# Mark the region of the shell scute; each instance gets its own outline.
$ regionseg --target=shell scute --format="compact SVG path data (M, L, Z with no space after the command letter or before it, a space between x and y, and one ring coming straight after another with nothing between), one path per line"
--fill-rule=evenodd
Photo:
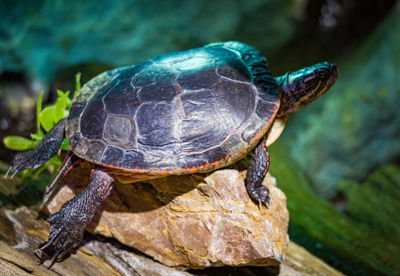
M177 82L183 90L191 90L208 89L214 85L219 79L219 77L216 73L215 68L211 67L212 68L207 68L203 69L196 74L193 74L189 72L182 72L179 76L177 80Z
M134 150L127 150L121 160L121 166L125 168L132 169L139 168L143 169L145 165L144 156L145 155L141 152Z
M101 161L103 163L108 165L112 165L116 167L120 165L120 162L123 156L124 156L124 152L121 148L109 145L105 150L102 156Z
M83 136L90 139L103 139L103 133L105 121L107 117L107 112L105 112L105 108L102 100L96 98L88 103L88 105L85 109L82 115L81 123L80 128Z
M133 119L128 117L114 114L109 114L106 120L103 135L104 139L108 144L125 147L132 148L137 147L136 131L136 127Z
M226 135L226 131L225 126L221 123L221 119L216 111L218 109L213 101L212 91L205 89L203 90L199 90L193 93L187 93L180 95L185 116L181 122L180 133L182 147L185 152L202 151L216 145L215 143L224 139Z
M139 108L136 115L136 120L138 132L138 145L149 151L155 151L167 154L176 154L179 150L179 140L175 115L175 109L171 103L159 102L152 103L143 103Z

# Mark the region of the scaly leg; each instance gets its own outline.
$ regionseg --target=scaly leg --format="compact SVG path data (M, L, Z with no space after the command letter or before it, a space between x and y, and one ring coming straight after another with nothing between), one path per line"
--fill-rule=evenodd
M71 249L80 242L83 236L85 227L90 223L96 211L109 194L112 188L113 178L99 168L94 168L92 172L88 186L79 194L64 204L59 211L51 215L48 220L51 226L48 241L41 249L41 251L54 244L55 252L52 258L51 264L49 268L56 262L59 255L63 256Z
M262 184L264 178L268 170L269 166L269 155L267 149L266 144L263 140L255 149L254 155L251 160L251 163L247 171L245 183L246 184L246 188L251 198L260 204L269 207L269 191L267 187Z
M69 151L63 162L62 166L59 169L56 175L50 185L46 188L46 192L45 193L46 195L50 193L56 186L59 181L74 167L81 163L83 161L76 156L75 156L73 152Z
M38 167L47 161L52 157L57 154L62 142L64 135L64 130L67 118L64 118L57 123L53 128L46 133L41 141L37 144L35 149L25 152L17 153L11 161L5 177L5 179L12 168L14 172L11 177L11 178L19 171L30 168L36 168Z

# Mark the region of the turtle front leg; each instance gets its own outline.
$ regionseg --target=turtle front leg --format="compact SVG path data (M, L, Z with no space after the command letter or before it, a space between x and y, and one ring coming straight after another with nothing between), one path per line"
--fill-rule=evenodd
M268 188L262 184L269 167L269 156L266 145L266 141L262 141L255 149L254 154L251 160L251 163L247 171L245 183L246 184L246 188L251 198L260 204L269 207L269 201L270 201Z
M112 188L113 178L99 168L92 169L92 172L88 187L79 194L64 204L59 211L51 215L48 220L51 226L48 241L44 246L39 249L43 250L52 245L54 245L55 250L49 269L57 260L58 256L64 257L73 247L80 243L83 236L85 227L90 223L96 211L109 194Z
M38 167L47 161L52 157L57 154L62 142L64 135L64 130L67 118L64 118L57 123L53 128L46 133L41 141L37 144L35 149L25 152L17 153L11 161L8 169L5 175L5 179L7 177L12 168L14 172L11 177L11 178L19 171L30 168L36 168Z

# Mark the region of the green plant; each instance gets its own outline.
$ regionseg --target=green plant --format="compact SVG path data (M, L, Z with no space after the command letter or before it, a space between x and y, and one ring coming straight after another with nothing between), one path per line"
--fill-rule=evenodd
M5 146L10 149L20 151L30 150L35 148L37 143L43 139L44 133L41 128L46 132L50 130L59 120L68 116L73 100L81 88L80 79L81 74L79 72L75 77L75 81L76 87L71 101L69 95L69 91L64 92L60 90L57 90L58 96L54 104L49 105L42 109L43 92L40 93L37 101L36 112L36 133L30 134L30 139L19 136L6 136L3 141ZM23 178L34 173L34 179L44 170L48 167L54 174L61 165L61 161L57 156L56 155L38 168L34 170L29 169L24 171ZM65 137L60 148L63 150L69 151L68 141Z

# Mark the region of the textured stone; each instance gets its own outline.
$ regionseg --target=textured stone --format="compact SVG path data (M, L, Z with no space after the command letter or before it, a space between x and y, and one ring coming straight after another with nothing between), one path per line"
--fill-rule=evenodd
M124 248L119 244L115 242L101 242L89 237L84 237L86 244L76 252L64 260L60 263L56 262L51 269L46 269L50 261L45 261L43 266L39 264L39 260L33 253L35 249L47 239L48 232L49 228L47 223L42 219L37 219L37 214L26 207L21 207L14 210L4 208L0 210L0 275L36 275L40 276L49 275L108 275L112 276L123 275L144 276L155 275L188 276L188 273L175 270L158 263L151 259L137 254Z
M226 265L276 265L282 262L288 242L287 228L288 224L288 213L286 207L286 199L283 193L275 187L275 179L268 174L264 181L271 191L271 200L270 209L260 207L250 199L244 186L245 171L227 170L218 170L209 175L193 175L152 180L147 183L124 184L116 183L110 197L106 200L100 213L88 227L89 231L118 239L123 244L133 247L163 263L170 266L181 266L195 268ZM64 179L65 184L46 205L51 214L57 211L63 203L72 197L87 181L87 175L82 178L82 169L77 169Z
M149 258L142 256L113 240L100 241L89 235L84 236L84 245L75 253L61 263L57 263L49 270L44 266L38 264L38 258L31 252L47 237L49 225L42 219L37 219L37 214L26 207L21 207L14 210L4 208L0 210L0 234L2 238L0 242L0 275L7 275L95 275L160 276L164 275L179 276L201 275L206 276L231 275L247 275L251 276L262 275L332 275L337 276L341 274L293 242L289 243L285 260L279 267L222 267L186 272L167 267Z
M91 275L118 275L120 274L99 258L80 250L62 263L57 263L49 270L44 266L39 264L39 260L34 254L34 250L47 238L49 225L43 220L36 220L37 215L25 207L22 207L15 210L5 209L0 210L0 245L0 274L3 275L27 275ZM49 261L45 261L45 265L49 266Z

